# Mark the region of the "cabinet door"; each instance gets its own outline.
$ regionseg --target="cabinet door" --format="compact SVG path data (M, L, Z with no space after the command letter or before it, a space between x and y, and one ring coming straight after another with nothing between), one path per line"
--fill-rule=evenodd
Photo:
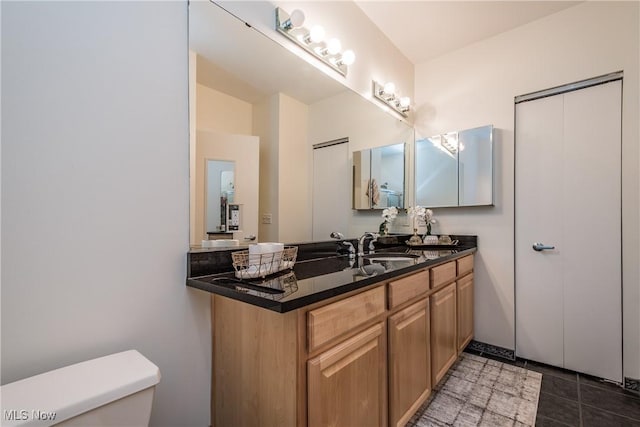
M390 426L404 426L430 394L431 390L430 337L429 303L427 297L390 317L389 322L389 402Z
M457 332L458 336L458 353L460 353L472 339L474 331L474 301L473 278L473 274L468 274L457 281L457 316L458 328Z
M387 414L386 373L386 344L385 323L381 322L308 361L308 427L325 426L385 426Z
M449 368L455 361L457 357L457 328L456 283L454 282L437 292L431 296L431 342L432 352L431 354L432 386L435 386L443 377Z

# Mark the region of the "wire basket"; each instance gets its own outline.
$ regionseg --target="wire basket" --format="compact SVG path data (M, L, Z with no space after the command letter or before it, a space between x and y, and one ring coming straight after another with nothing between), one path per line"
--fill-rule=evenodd
M275 300L280 300L298 291L298 286L296 277L294 272L291 271L270 279L268 279L260 283L260 286L265 286L273 289L277 289L283 291L282 293L274 294L266 293L261 296Z
M284 270L293 268L297 257L298 248L295 246L286 246L282 251L258 254L250 254L248 250L242 251L232 252L232 263L235 270L235 275L237 278L244 279L264 277Z

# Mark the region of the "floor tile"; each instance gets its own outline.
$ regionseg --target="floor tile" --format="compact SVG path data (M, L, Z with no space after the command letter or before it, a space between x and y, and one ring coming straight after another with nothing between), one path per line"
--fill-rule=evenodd
M573 372L543 364L538 363L536 362L528 361L525 365L525 369L531 370L542 373L544 375L550 375L564 379L573 381L577 381L577 374Z
M535 425L537 427L567 427L568 425L569 424L562 423L549 418L547 418L538 414Z
M569 400L560 397L544 393L541 392L538 405L538 414L551 419L573 426L579 426L580 422L579 415L578 402Z
M582 405L583 426L586 427L640 427L640 421L627 418L614 414L586 405Z
M629 395L631 397L635 397L640 398L640 394L632 391L626 390L620 385L601 379L587 375L583 374L579 374L579 378L580 384L588 385L606 390L610 392Z
M580 385L580 393L581 403L608 411L617 414L632 418L640 421L640 398L632 397L625 394L613 393L603 389L586 385Z
M551 394L573 400L578 400L578 386L576 382L557 377L550 375L544 375L543 373L541 392Z

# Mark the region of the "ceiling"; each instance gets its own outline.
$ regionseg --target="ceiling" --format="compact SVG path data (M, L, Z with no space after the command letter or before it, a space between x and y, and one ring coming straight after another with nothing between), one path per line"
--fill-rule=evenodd
M446 53L463 47L581 3L581 1L527 1L521 0L499 1L385 1L355 0L356 4L369 18L413 64L419 64Z

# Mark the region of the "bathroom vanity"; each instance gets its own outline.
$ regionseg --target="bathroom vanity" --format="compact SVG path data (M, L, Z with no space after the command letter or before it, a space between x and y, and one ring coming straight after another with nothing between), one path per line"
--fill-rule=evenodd
M385 252L354 260L344 256L327 257L297 263L290 277L273 286L285 292L279 293L233 286L222 279L234 276L228 273L189 278L188 285L211 292L213 345L212 422L214 426L238 425L301 426L335 425L400 426L405 424L430 394L433 386L441 380L473 336L473 268L475 248L474 243L452 251L408 251L406 247Z

